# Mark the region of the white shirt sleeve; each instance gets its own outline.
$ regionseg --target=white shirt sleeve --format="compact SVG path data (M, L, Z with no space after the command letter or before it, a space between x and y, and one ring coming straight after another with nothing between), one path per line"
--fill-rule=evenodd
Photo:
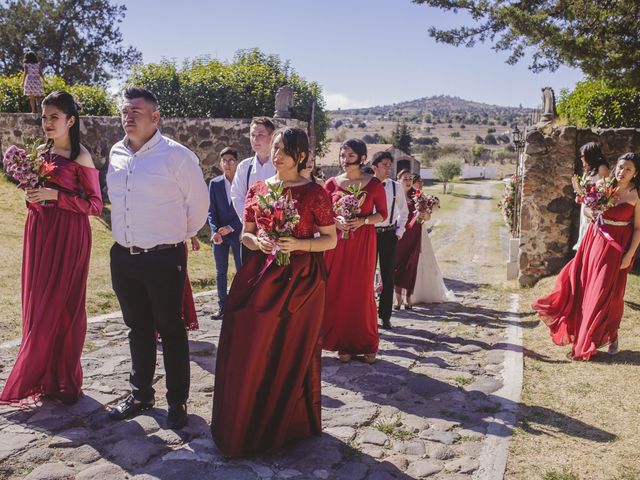
M177 177L178 183L185 199L185 206L187 218L187 238L194 237L207 220L209 201L209 193L197 157L190 152L193 158L185 158L179 171Z
M244 224L244 208L247 191L247 173L249 168L251 168L251 159L245 159L239 164L231 186L231 200L234 208L241 222Z
M408 221L409 211L407 201L402 186L396 189L396 201L397 205L398 215L396 234L400 239L405 232L407 219Z

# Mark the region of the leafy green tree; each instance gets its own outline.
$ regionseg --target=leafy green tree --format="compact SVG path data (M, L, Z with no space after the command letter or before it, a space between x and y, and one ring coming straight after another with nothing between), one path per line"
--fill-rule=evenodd
M603 128L640 127L640 88L618 88L610 86L606 81L600 80L579 82L573 91L562 89L557 109L559 114L569 123L584 128Z
M640 86L640 2L635 0L532 0L508 1L464 0L413 0L413 2L456 12L465 12L474 20L473 25L441 30L433 25L428 31L436 41L452 45L472 47L478 42L492 42L494 50L510 52L507 63L515 64L530 51L532 55L532 62L529 68L535 72L547 70L556 71L562 64L581 69L590 78L608 78L617 86Z
M447 194L447 185L456 177L460 176L462 171L462 162L453 156L446 156L439 159L433 163L433 173L436 178L443 183L443 193Z
M248 118L261 115L272 116L274 112L275 95L279 87L289 84L294 88L294 102L291 112L293 117L305 121L310 121L312 106L315 102L315 119L317 151L322 153L327 141L326 134L330 121L320 86L301 77L289 64L276 55L268 55L257 49L239 50L231 62L223 62L210 57L200 57L186 62L180 67L174 62L165 60L157 64L140 65L134 68L127 80L128 85L142 86L151 90L157 95L164 116L187 117Z
M397 123L395 129L392 133L392 142L393 146L405 152L410 154L413 138L407 125L404 121L401 123Z
M109 0L5 0L0 3L0 75L9 75L22 71L22 58L25 50L33 50L37 54L45 72L63 77L67 83L103 84L113 77L121 75L141 60L141 53L133 47L125 47L119 27L127 8Z

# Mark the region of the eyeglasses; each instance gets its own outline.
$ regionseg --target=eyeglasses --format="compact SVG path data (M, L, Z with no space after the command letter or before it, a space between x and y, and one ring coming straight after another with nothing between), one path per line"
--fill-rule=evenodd
M236 160L234 159L224 159L220 161L222 162L220 163L225 164L235 164L236 162Z

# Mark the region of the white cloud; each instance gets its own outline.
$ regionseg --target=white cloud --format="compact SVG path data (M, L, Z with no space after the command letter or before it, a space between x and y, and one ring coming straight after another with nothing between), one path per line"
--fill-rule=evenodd
M365 100L365 101L353 99L342 93L326 92L324 96L328 110L356 108L361 108L370 106L369 102Z

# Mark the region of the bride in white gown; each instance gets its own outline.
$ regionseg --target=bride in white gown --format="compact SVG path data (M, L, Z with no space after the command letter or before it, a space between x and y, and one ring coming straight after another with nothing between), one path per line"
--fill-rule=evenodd
M412 297L412 304L452 302L456 300L455 294L446 288L433 248L426 225L423 225L421 240L421 248L418 263L416 282ZM414 182L414 187L418 190L422 190L422 180L418 177Z

